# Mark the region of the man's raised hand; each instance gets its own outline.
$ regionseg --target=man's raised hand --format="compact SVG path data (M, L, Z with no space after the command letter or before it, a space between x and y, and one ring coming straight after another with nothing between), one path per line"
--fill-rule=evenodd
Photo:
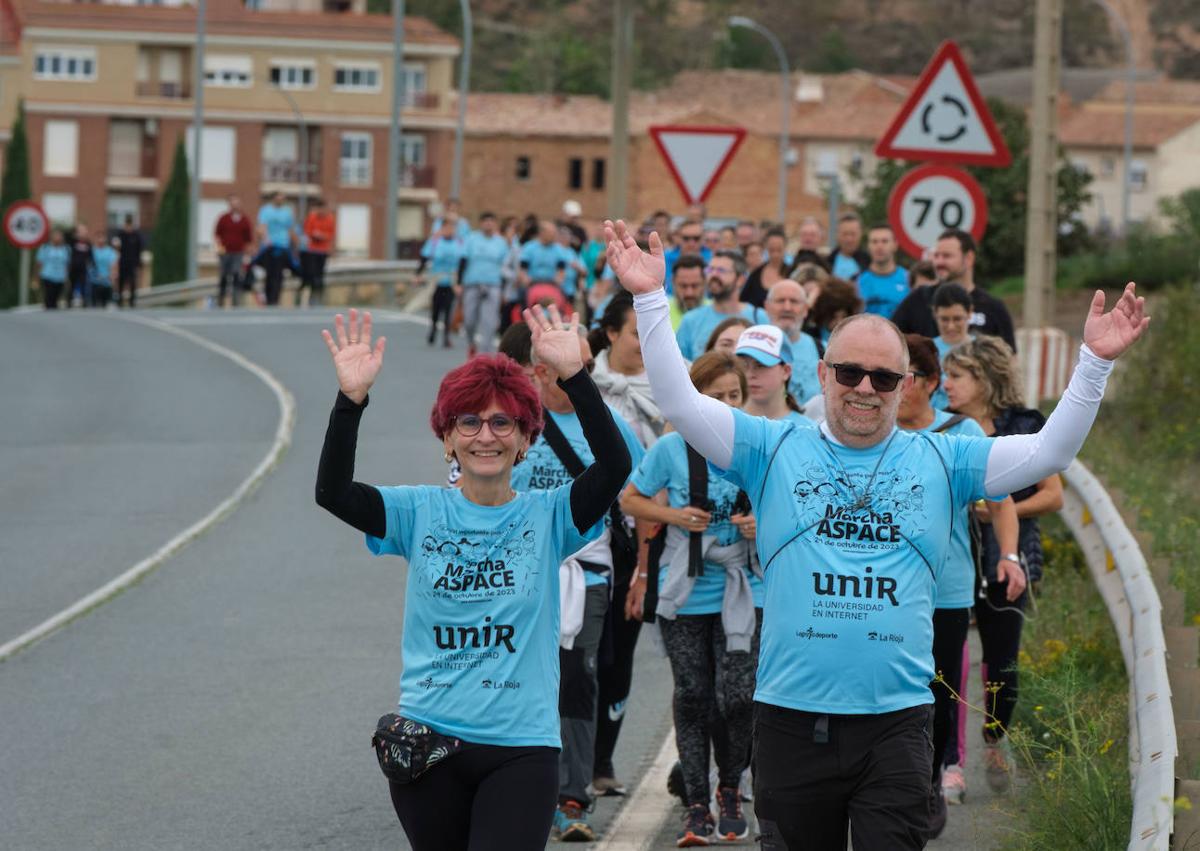
M649 253L642 251L629 233L623 220L619 220L615 223L606 219L605 224L606 253L608 262L624 288L634 294L646 294L662 288L665 277L665 263L662 243L656 231L649 234Z
M1105 298L1104 293L1098 290L1094 295L1083 331L1084 343L1098 356L1107 360L1114 360L1132 345L1148 327L1150 317L1145 315L1145 299L1136 295L1136 284L1130 281L1112 311L1104 314Z
M328 330L322 329L322 336L332 356L341 392L357 404L362 404L381 369L387 338L380 336L372 348L371 342L372 320L370 311L364 311L360 324L357 310L353 308L349 312L349 324L348 331L341 313L335 316L336 339Z

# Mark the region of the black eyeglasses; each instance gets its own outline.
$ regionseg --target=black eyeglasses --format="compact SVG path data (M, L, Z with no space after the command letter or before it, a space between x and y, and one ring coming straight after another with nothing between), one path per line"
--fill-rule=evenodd
M703 238L699 235L681 234L681 239L687 241L699 241Z
M498 437L506 437L512 433L517 423L515 419L505 414L495 414L486 419L474 414L468 414L455 417L455 427L459 434L465 437L472 437L480 433L484 423L487 423L493 436Z
M904 375L884 370L868 370L852 364L835 364L827 363L828 367L834 370L836 381L843 386L856 387L860 384L864 376L869 376L871 385L874 390L881 393L894 391Z

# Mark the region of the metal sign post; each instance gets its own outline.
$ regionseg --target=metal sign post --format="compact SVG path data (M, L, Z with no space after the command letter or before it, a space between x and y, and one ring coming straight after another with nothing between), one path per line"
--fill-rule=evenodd
M22 248L20 252L19 267L19 292L18 305L22 307L26 306L28 302L29 279L31 262L30 249L26 248Z

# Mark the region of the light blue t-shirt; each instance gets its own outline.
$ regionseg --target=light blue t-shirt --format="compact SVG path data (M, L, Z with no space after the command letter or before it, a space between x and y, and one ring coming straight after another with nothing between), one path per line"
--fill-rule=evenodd
M464 242L457 237L447 238L436 234L427 240L421 251L421 256L429 261L430 274L437 287L451 287L461 260L464 254Z
M888 275L879 275L869 268L861 272L857 280L860 295L864 302L864 311L890 319L899 305L910 292L907 270L898 267Z
M55 283L65 283L67 276L67 270L70 257L70 248L66 244L56 245L45 243L39 247L36 253L36 259L40 266L39 278Z
M289 248L291 244L291 234L295 228L294 214L289 206L276 206L269 204L262 207L259 211L257 220L266 230L266 241L273 247Z
M546 245L537 240L531 240L522 246L520 254L520 263L525 266L531 282L555 281L557 270L564 267L567 262L557 242Z
M112 286L111 270L118 257L117 251L109 245L93 246L93 264L88 276L93 284L104 286L105 285Z
M808 333L801 333L797 340L790 341L793 356L791 377L788 386L789 391L800 404L822 392L817 373L817 366L820 359L815 340Z
M935 609L950 609L969 608L973 603L975 572L975 563L971 550L969 517L970 505L955 516L951 545L939 577L935 595ZM986 438L986 434L974 419L968 417L941 433ZM955 416L943 410L934 410L934 421L923 431L933 432Z
M530 448L526 459L512 468L511 486L519 492L555 489L571 483L573 479L542 434ZM562 414L546 411L546 416L553 418L569 444L585 467L594 463L594 457L576 413ZM613 568L608 527L610 520L606 514L604 533L576 555L579 560ZM608 407L630 453L632 469L636 469L645 453L632 429L615 409ZM585 583L588 587L608 584L608 577L604 574L585 570Z
M757 518L757 550L765 572L765 606L755 701L820 714L877 714L932 703L932 616L937 573L951 547L949 516L983 495L990 439L896 430L877 446L859 450L836 445L818 428L799 429L792 423L755 417L734 410L735 434L732 463L726 477L747 491Z
M834 276L850 281L862 272L862 268L854 257L839 251L834 258L832 272Z
M572 264L581 262L579 254L572 248L561 243L557 246L564 265L564 278L561 289L568 298L574 298L579 273Z
M673 268L683 253L682 246L675 246L664 251L665 270L664 287L668 296L673 295ZM712 261L712 251L706 246L702 245L698 253L706 265Z
M744 304L738 314L729 314L721 313L714 309L711 304L705 304L685 313L676 332L677 343L685 359L693 361L704 353L709 338L717 326L723 321L737 315L747 318L754 324L764 324L768 322L765 311L750 304Z
M499 287L502 283L502 265L511 247L503 236L497 233L489 237L477 230L466 238L464 251L467 262L462 279L462 285L467 286L482 285Z
M464 240L471 234L471 229L469 221L464 217L457 218L455 235L460 239ZM444 221L443 217L439 217L434 220L430 233L431 237L437 235L443 225Z
M683 509L690 505L690 481L686 445L680 433L672 432L662 436L648 451L631 478L632 485L645 496L652 497L662 489L667 488L669 506ZM715 536L720 545L730 545L743 537L731 520L739 490L737 486L709 471L707 493L710 504L711 521L705 533ZM725 569L717 564L705 562L704 573L697 577L691 593L677 614L698 615L720 613L725 591ZM754 573L748 572L755 605L760 608L763 603L762 582ZM658 583L660 591L667 581L668 566L665 562L660 565Z
M560 747L558 711L560 606L558 563L601 533L600 523L583 535L575 528L570 509L569 488L519 494L507 504L491 507L472 504L457 487L379 487L388 521L384 538L365 537L370 552L403 556L409 560L404 606L399 713L443 733L479 744Z

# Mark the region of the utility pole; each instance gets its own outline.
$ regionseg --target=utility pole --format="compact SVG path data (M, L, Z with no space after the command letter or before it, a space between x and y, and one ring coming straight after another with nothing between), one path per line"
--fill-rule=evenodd
M1058 134L1057 115L1061 48L1062 0L1036 0L1033 90L1026 238L1024 308L1024 326L1031 330L1042 328L1053 313L1056 270L1057 211L1056 206Z
M469 88L470 70L473 36L473 27L470 0L459 0L463 22L463 43L460 64L459 100L452 168L451 197L461 200L461 181L465 126Z
M189 186L189 225L186 273L187 280L196 280L198 272L198 227L202 170L201 163L204 107L203 102L205 84L204 65L206 30L206 0L197 0L197 17L192 80L194 107L192 130L193 140L191 155L191 172Z
M384 260L395 260L397 255L397 231L401 116L404 98L404 75L403 52L405 0L392 0L393 30L392 73L392 106L388 140L387 186L384 246Z
M608 179L608 216L614 220L626 217L628 210L629 95L633 57L632 52L633 29L632 0L613 0L614 18L611 85L612 113L612 133L610 145L610 159Z

